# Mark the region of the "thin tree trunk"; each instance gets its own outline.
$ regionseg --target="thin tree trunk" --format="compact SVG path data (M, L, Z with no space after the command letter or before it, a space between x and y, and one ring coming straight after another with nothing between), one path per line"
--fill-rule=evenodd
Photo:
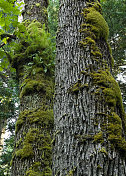
M106 23L101 15L101 11L100 4L96 1L90 1L62 0L60 2L59 17L59 30L57 36L57 50L55 82L56 88L55 87L54 113L55 135L53 155L53 175L62 176L68 175L71 176L112 176L116 175L121 176L126 176L126 165L125 160L126 152L125 129L125 116L122 104L121 94L118 85L111 74L112 66L112 59L110 47L107 42L108 32L108 28Z
M46 175L51 176L52 174L51 168L52 158L52 154L51 141L53 125L53 113L52 109L53 103L52 104L53 88L53 81L52 76L49 72L45 73L40 65L32 65L33 69L28 73L26 68L31 61L31 60L26 57L28 56L24 56L20 62L17 57L17 62L12 64L15 66L17 72L17 76L19 80L20 94L20 112L19 117L16 123L16 133L15 146L12 160L11 165L12 163L12 171L11 175L14 176L35 175L33 176ZM31 20L29 21L35 20L47 25L47 0L39 0L37 1L25 1L24 19ZM31 51L34 57L35 52Z
M6 120L0 119L0 155L1 157L4 143L5 130L5 126L6 126L4 121Z

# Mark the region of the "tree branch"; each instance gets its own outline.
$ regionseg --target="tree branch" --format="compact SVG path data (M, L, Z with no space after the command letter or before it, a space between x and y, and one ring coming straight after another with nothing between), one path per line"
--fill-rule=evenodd
M1 34L1 39L8 37L9 37L7 40L8 43L11 42L12 39L16 40L16 36L12 34L7 34L6 32L5 34ZM7 44L3 43L0 45L0 49L1 48L5 45Z
M5 45L7 44L3 43L0 45L0 49L1 48Z
M1 39L8 37L11 39L15 39L16 41L16 36L12 34L4 33L6 34L1 34Z

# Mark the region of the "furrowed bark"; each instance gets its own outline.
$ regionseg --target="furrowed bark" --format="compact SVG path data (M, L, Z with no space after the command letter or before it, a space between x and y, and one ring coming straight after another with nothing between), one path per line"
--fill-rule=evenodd
M53 175L62 176L102 176L100 175L109 176L116 175L120 176L126 176L126 165L125 160L126 152L125 129L125 117L120 90L117 83L111 75L112 69L112 59L111 50L107 42L108 32L108 27L101 14L101 8L98 1L92 1L60 0L59 19L59 29L57 35L57 50L55 78L55 87L54 114L55 137L53 155Z

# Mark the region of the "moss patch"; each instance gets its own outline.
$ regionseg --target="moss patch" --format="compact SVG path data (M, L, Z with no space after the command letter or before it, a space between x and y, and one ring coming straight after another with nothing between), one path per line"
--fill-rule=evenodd
M40 92L46 95L47 98L51 98L53 95L53 84L54 84L52 80L48 78L47 79L47 80L42 77L41 78L40 80L26 79L25 79L20 88L21 88L20 97L21 98L24 96L32 94L35 92Z
M20 43L18 40L13 49L15 52L12 56L12 66L17 69L18 67L18 65L26 65L26 63L30 63L37 64L39 63L44 70L47 69L47 71L52 70L54 70L54 63L55 53L54 55L55 48L54 44L51 41L50 33L46 32L45 25L43 25L39 22L35 20L31 21L33 22L27 21L26 21L20 24L15 32L19 39L20 39ZM46 14L46 10L44 7L44 11Z
M31 176L36 174L40 176L51 176L52 174L51 167L50 169L52 162L52 152L51 139L52 141L50 134L50 129L47 129L47 127L44 127L44 130L42 130L38 128L30 128L26 134L26 136L24 136L24 140L21 145L19 149L16 149L15 154L15 156L21 158L21 160L34 157L35 156L35 152L34 148L41 153L41 162L37 162L33 163L31 167L26 172L26 176ZM45 133L46 131L46 135Z
M19 149L19 150L15 152L16 156L22 158L20 159L28 158L34 156L33 148L31 144L29 144L25 143L22 149Z
M53 110L48 110L44 111L42 107L42 109L40 108L41 109L26 110L21 113L20 114L18 119L16 123L16 127L15 132L17 133L25 122L27 121L31 124L36 123L42 125L43 127L45 126L49 126L47 127L53 128Z
M74 176L74 173L76 169L76 167L74 167L74 168L70 170L66 176Z
M98 72L91 73L92 79L93 77L93 82L94 84L99 86L99 92L102 91L104 95L105 101L112 109L115 109L116 107L120 109L120 113L123 118L124 118L124 111L122 101L121 92L118 84L112 76L109 71L110 70L98 70Z
M86 21L88 24L89 27L90 25L90 30L94 33L97 39L103 38L104 39L107 41L109 33L109 30L108 25L103 17L97 9L97 8L94 7L97 5L98 5L98 3L94 3L92 7L89 7L84 10L84 15L86 19Z
M122 133L123 129L125 133L126 127L126 121L124 109L123 107L121 94L120 89L117 83L110 73L109 70L98 70L98 72L91 73L91 77L92 75L94 85L98 86L100 88L97 88L96 95L98 95L98 90L101 97L102 94L104 102L109 106L110 112L110 113L105 115L104 118L106 118L107 124L102 124L102 130L104 131L106 130L108 138L108 141L110 141L112 145L112 147L114 147L122 154L126 156L126 142L124 137ZM119 115L117 115L117 108L118 110ZM99 138L99 135L98 136Z
M81 84L81 80L78 80L77 83L76 83L72 86L70 87L68 91L74 94L76 94L80 91L79 90L85 89L83 88L88 88L89 85L87 83L83 84Z
M109 33L109 30L108 25L103 17L101 13L101 6L99 2L98 1L96 2L87 3L87 8L84 9L82 13L84 15L85 23L82 24L80 32L83 33L85 38L81 41L80 42L80 46L84 47L85 48L89 47L90 53L92 57L93 60L97 61L102 58L102 53L96 43L96 41L101 40L102 40L106 41L109 51L110 49L111 64L113 67L113 59L110 46L109 45L107 41Z
M102 131L101 131L95 135L94 136L94 142L99 143L103 143L104 142L103 135Z

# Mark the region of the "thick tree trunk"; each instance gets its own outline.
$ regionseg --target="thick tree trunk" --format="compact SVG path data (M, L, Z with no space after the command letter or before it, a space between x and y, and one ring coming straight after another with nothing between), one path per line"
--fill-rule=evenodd
M53 103L52 104L53 88L53 81L52 76L48 71L45 75L44 69L39 64L35 64L32 59L37 55L34 54L40 55L37 53L42 53L43 49L39 48L38 50L33 51L33 50L29 52L30 55L25 54L21 61L17 56L13 64L16 68L17 74L19 80L20 94L20 112L19 117L16 123L16 133L15 146L12 160L11 165L12 163L12 171L11 175L14 176L35 175L33 176L46 175L51 176L52 174L51 168L52 156L51 139L52 135L53 123L53 113L52 109ZM24 19L28 19L31 21L35 19L43 24L46 23L47 26L47 13L46 9L47 5L47 1L45 0L37 1L25 1L25 6ZM31 68L28 72L29 64L30 62L34 63ZM39 25L39 31L40 29L40 23L34 21L36 25ZM26 42L24 40L24 47L20 51L22 52L25 46Z
M126 165L125 160L126 152L125 129L125 116L122 104L121 94L118 85L111 74L112 66L112 60L111 51L107 42L108 31L108 27L101 14L100 4L98 2L82 0L84 1L68 0L60 0L59 19L59 30L57 36L57 50L55 82L56 86L55 91L54 113L55 135L53 155L53 175L62 176L68 175L71 176L111 176L115 175L122 176L126 176Z

